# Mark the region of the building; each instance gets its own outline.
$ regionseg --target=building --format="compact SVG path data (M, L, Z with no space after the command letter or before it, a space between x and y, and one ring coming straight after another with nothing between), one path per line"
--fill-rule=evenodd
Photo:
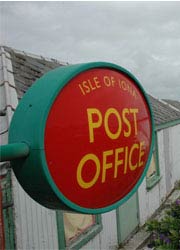
M1 163L0 168L0 178L1 182L0 197L0 243L1 249L84 249L114 249L125 240L154 213L172 190L176 182L180 180L180 156L179 152L180 144L180 102L176 101L166 100L161 101L149 95L154 115L155 123L156 142L150 166L146 177L139 189L127 202L117 209L107 213L99 215L87 215L67 213L47 209L41 206L34 201L26 194L17 181L8 162ZM45 73L57 67L68 64L56 60L30 54L4 46L0 46L0 144L7 144L8 140L8 131L12 116L17 106L24 94L33 83Z

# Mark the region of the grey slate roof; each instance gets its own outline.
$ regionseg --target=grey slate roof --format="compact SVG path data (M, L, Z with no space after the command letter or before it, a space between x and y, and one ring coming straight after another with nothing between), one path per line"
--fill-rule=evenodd
M67 65L67 63L63 63L56 61L58 60L43 58L45 57L30 54L9 48L10 47L4 47L5 51L7 51L11 56L13 71L15 83L17 89L18 99L20 99L31 85L35 82L35 80L39 78L44 74L49 71L55 68L65 65Z
M4 50L10 54L11 58L12 65L15 85L16 90L18 95L18 99L22 98L22 97L29 87L34 83L36 79L40 78L43 74L55 68L63 65L67 65L69 63L62 63L56 60L52 59L48 59L43 57L30 54L7 47L3 46ZM168 105L153 97L148 95L151 103L154 115L155 125L159 125L164 124L171 121L180 120L180 112L172 108ZM174 103L176 102L172 101Z
M176 120L180 120L180 111L176 111L176 110L172 108L168 105L161 101L149 95L149 97L152 108L154 115L155 125L159 125L164 124L168 122L171 122Z
M163 99L163 101L164 101L177 109L180 110L180 101L172 100L167 99Z

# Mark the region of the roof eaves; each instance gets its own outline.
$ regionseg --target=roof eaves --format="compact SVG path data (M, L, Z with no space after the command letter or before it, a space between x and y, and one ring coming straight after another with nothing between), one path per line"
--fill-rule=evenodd
M14 79L17 93L18 95L18 99L20 100L31 85L35 83L36 80L49 71L55 69L55 68L68 65L68 63L64 63L57 60L39 56L21 51L5 46L4 49L6 51L10 54L13 70Z
M11 47L5 46L4 45L4 49L7 51L11 51L10 50L17 54L24 56L26 56L31 57L35 59L42 60L49 62L53 62L63 66L69 65L69 63L67 62L60 61L52 58L46 57L39 55L38 55L31 53L15 49Z
M160 130L175 126L176 126L180 124L180 119L176 119L176 120L171 121L159 124L155 126L155 130L158 130L156 131Z
M15 86L13 73L12 68L11 57L9 53L4 50L4 47L1 46L0 49L0 100L1 98L0 105L0 118L1 122L0 133L1 144L6 144L7 142L7 135L5 136L6 133L8 133L8 129L11 121L12 116L18 104L17 94Z

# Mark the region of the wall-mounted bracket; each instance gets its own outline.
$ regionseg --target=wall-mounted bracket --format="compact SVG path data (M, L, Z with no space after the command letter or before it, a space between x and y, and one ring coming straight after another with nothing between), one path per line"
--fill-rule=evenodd
M23 158L28 156L30 150L28 145L25 143L11 143L13 144L1 145L0 148L0 162L8 161L20 158Z

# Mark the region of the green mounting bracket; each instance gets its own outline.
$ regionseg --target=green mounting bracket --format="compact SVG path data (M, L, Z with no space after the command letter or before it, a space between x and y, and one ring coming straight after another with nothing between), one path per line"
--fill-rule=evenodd
M25 143L11 143L13 144L1 145L0 148L0 162L8 161L16 159L21 158L27 157L30 151L30 150L29 146Z

